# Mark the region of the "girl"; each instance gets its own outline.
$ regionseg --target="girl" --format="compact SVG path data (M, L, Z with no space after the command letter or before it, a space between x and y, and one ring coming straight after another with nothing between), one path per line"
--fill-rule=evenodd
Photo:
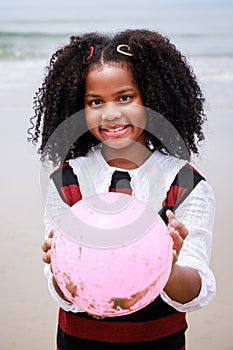
M134 349L151 349L172 350L185 349L186 313L203 307L209 303L215 294L215 279L209 267L215 208L215 199L211 188L200 173L190 165L191 154L198 155L198 142L205 140L202 129L205 120L203 96L194 74L182 55L168 39L156 32L138 29L122 31L114 36L108 36L92 33L72 37L69 44L61 48L52 56L44 82L35 97L35 116L31 118L32 126L29 130L33 144L41 139L39 150L42 162L48 160L59 167L51 175L47 196L45 220L46 238L42 248L50 293L60 305L57 338L57 349L63 350L90 349L128 349L131 344ZM63 295L49 267L51 262L51 243L55 225L66 209L82 198L107 191L124 191L146 202L161 215L167 224L174 243L173 264L169 279L162 293L150 304L141 310L126 316L98 318L81 310Z

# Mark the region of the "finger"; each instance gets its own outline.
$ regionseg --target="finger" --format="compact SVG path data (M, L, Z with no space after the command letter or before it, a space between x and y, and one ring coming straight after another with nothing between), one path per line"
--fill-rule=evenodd
M44 263L50 264L51 262L51 254L49 253L47 253L43 255L42 259Z
M174 213L170 210L168 210L170 209L166 210L166 215L168 219L169 223L174 217L175 219L175 217Z
M44 241L41 247L41 248L43 252L47 252L48 248L47 241L45 241L45 243Z
M185 239L187 236L189 232L189 231L185 225L181 222L176 219L172 219L170 223L171 226L175 228L174 229L178 231L182 238Z
M49 233L48 238L53 238L55 231L55 229L52 229Z
M178 257L177 253L175 249L173 249L173 255L172 266L177 262L178 258Z
M185 225L181 222L177 220L174 214L171 210L168 209L166 212L167 217L169 221L169 226L173 226L176 230L181 231L178 233L180 233L183 239L185 239L187 236L189 232Z
M183 245L183 239L178 232L179 231L174 231L170 233L172 237L173 241L173 249L175 249L178 255Z
M51 249L52 242L52 238L50 238L45 241L44 242L41 247L43 249L41 250L45 252L45 253L49 250Z

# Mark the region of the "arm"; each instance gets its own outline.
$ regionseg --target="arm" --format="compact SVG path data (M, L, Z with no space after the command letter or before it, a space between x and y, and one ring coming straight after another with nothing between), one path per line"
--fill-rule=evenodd
M52 241L55 230L53 228L49 233L48 237L44 242L42 245L42 250L44 253L42 260L44 261L44 263L48 264L50 268L50 273L52 274L51 278L54 288L55 291L60 297L61 298L68 302L70 302L65 296L59 287L55 278L53 274L51 263L51 251Z
M168 281L164 289L164 290L170 298L180 303L187 303L192 300L198 296L201 288L201 279L198 271L190 267L186 266L180 266L176 263L173 268Z
M52 239L54 232L54 227L59 226L59 222L60 218L64 215L65 211L69 209L69 206L62 201L55 187L54 183L50 180L47 190L46 196L45 207L44 221L45 225L45 240L42 246L42 250L44 254L42 259L45 263L44 271L45 275L48 280L48 288L52 298L56 300L60 307L61 307L66 311L79 312L83 311L78 306L73 304L68 300L67 300L62 292L59 287L53 275L51 267L51 249Z
M170 298L180 303L186 303L197 297L200 291L201 287L201 279L198 271L190 267L186 266L179 266L177 263L179 253L182 248L183 242L188 234L188 229L184 226L182 222L177 221L174 214L168 209L167 215L169 222L168 227L174 243L173 258L173 262L172 269L170 274L169 279L164 289L164 291L168 294Z
M169 221L169 230L173 238L174 244L174 248L173 265L169 279L161 295L162 299L170 305L182 312L194 311L208 304L214 296L216 291L215 280L214 276L209 266L212 243L212 233L214 221L215 209L215 199L211 188L205 181L201 181L176 211L175 216L170 212L167 213Z

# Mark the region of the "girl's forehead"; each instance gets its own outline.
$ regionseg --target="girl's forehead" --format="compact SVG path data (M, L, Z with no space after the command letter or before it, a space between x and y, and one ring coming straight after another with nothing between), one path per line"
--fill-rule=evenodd
M86 88L93 90L95 88L101 89L101 87L106 89L110 89L119 88L119 86L126 85L136 86L132 73L128 66L129 65L124 65L117 63L115 64L109 64L99 65L92 68L88 73L86 77Z

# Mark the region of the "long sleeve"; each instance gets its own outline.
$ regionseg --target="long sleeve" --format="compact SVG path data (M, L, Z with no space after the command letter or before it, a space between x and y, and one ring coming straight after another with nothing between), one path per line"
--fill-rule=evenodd
M51 179L48 185L46 196L45 207L44 219L45 229L45 238L47 238L49 233L51 229L58 225L60 220L64 214L69 208L61 199L53 182L52 183ZM48 281L48 289L52 297L58 304L62 308L66 311L79 312L84 311L76 305L68 302L61 298L56 291L53 284L53 275L48 264L45 264L44 269L44 274Z
M208 304L216 294L216 284L214 275L209 266L211 254L212 240L212 233L214 224L215 208L215 198L211 187L205 181L201 181L176 211L175 214L178 220L185 224L189 231L189 234L185 240L178 259L177 264L191 267L197 270L201 277L202 284L200 293L195 299L185 304L178 303L169 298L165 292L161 292L161 296L165 302L182 312L189 312L200 309Z

